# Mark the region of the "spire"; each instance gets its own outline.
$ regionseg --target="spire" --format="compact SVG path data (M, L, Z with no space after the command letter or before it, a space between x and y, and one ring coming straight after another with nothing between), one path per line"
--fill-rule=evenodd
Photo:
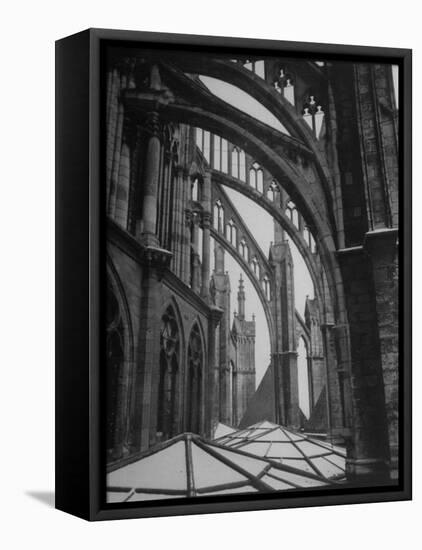
M215 273L222 274L224 274L225 270L224 269L224 250L222 246L216 242L215 241L214 251L215 265L214 270L215 268Z
M239 281L238 298L238 318L242 321L245 317L245 295L243 281L242 275L241 273Z

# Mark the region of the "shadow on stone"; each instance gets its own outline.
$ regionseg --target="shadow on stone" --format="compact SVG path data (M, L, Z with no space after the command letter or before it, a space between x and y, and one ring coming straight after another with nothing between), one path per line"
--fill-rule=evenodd
M33 498L34 499L49 507L54 508L55 502L55 495L54 491L26 491L26 495Z

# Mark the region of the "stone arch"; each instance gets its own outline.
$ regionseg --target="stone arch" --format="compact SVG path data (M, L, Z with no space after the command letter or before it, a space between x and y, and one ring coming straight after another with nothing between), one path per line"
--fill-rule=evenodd
M181 421L180 415L182 399L181 389L183 377L183 359L184 355L183 326L180 317L176 312L178 308L175 299L171 298L163 309L161 317L160 340L159 370L157 394L157 405L156 434L157 440L166 440L180 432Z
M124 448L128 446L128 420L131 406L132 380L132 373L134 362L134 349L133 330L128 303L122 283L111 259L107 254L106 260L107 290L106 305L107 309L106 346L106 409L105 413L107 448L108 455L111 460L119 459L123 454ZM110 306L114 311L110 311ZM109 318L110 313L113 318Z
M264 80L245 68L240 64L221 59L211 59L203 56L187 55L182 58L175 58L174 63L186 71L216 78L234 86L247 93L269 110L286 128L290 134L303 142L312 151L318 173L326 183L326 189L330 186L331 180L326 161L317 141L301 114L297 112L295 108L283 95L278 92Z
M188 117L192 124L206 128L211 132L215 132L232 142L246 145L250 153L261 165L266 167L278 181L282 180L296 203L309 227L313 231L329 283L329 288L334 311L339 322L346 322L342 281L336 255L335 237L323 211L315 207L311 197L308 183L304 181L302 176L285 160L275 155L271 148L249 132L230 121L213 113L207 112L198 107L181 104L166 104L161 107L163 115L177 121L182 122ZM285 225L285 219L273 208L274 216L280 224ZM263 204L268 202L261 194ZM253 200L257 202L256 197L252 195Z
M213 180L224 186L231 188L250 199L269 213L281 226L292 240L303 258L311 277L314 287L316 296L321 300L323 295L323 283L321 280L320 270L310 249L306 244L303 235L288 218L285 214L283 210L279 209L273 202L249 187L225 175L213 172Z
M180 307L176 298L173 294L162 304L162 312L164 312L168 307L172 307L174 310L181 334L181 342L183 353L183 358L185 355L184 351L186 347L186 333L181 312Z
M186 420L185 422L186 430L195 433L202 433L204 428L205 385L204 387L206 372L205 366L206 358L206 342L204 332L199 318L196 318L190 327L188 339L186 343L187 351L186 374Z

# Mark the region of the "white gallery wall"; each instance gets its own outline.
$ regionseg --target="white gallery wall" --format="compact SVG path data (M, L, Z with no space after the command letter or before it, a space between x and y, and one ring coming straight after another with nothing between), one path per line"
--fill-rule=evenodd
M0 305L1 365L2 379L0 384L1 452L0 544L1 548L86 549L148 548L255 549L275 548L319 549L416 548L420 539L420 520L422 516L420 472L422 439L420 435L421 399L415 395L415 502L376 504L126 521L90 524L57 511L50 505L54 481L54 40L90 27L95 27L369 45L414 48L415 87L414 129L422 128L420 101L422 94L421 70L422 40L419 11L414 0L373 2L362 0L347 2L320 0L248 2L244 0L216 0L208 1L173 0L143 1L75 0L68 2L40 0L2 3L0 112L1 163L0 168L0 204L1 298ZM421 255L417 246L421 239L422 173L418 155L422 148L422 137L415 132L414 151L415 256L414 260L415 282L421 279ZM421 387L421 351L415 349L414 388ZM416 312L422 307L420 284L414 287L414 305ZM418 314L415 318L415 340L419 337Z

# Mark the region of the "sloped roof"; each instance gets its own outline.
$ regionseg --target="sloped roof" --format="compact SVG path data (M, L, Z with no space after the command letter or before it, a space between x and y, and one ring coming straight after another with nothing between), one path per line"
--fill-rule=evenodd
M107 473L107 502L112 503L187 497L196 496L275 491L318 487L330 485L329 481L311 473L305 472L236 450L225 447L205 440L195 434L187 433L177 436L140 455L126 464Z
M346 454L344 450L329 443L313 439L303 434L294 432L272 422L262 421L247 428L218 438L215 442L233 449L241 450L267 459L274 460L283 465L294 467L305 472L312 473L328 479L338 479L345 476L345 464Z

